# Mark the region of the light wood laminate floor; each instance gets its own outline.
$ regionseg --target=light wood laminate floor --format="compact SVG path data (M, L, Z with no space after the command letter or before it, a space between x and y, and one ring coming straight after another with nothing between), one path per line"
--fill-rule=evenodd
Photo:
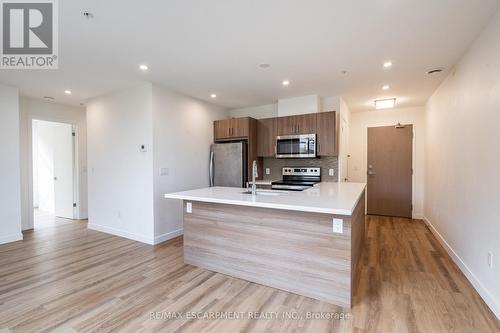
M421 221L382 217L367 217L367 245L362 255L360 279L352 309L345 309L308 298L183 264L181 237L154 247L87 229L85 222L57 223L52 227L25 233L23 242L0 245L0 332L35 332L46 331L69 332L121 331L126 332L235 332L242 331L265 332L448 332L500 332L499 323L427 228ZM347 319L327 319L344 315ZM240 318L214 319L221 316ZM259 315L261 319L247 319ZM168 320L168 315L178 318ZM308 314L317 318L308 319Z

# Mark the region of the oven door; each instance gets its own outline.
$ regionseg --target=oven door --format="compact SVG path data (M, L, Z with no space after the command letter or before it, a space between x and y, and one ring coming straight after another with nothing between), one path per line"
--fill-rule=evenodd
M312 158L316 157L316 134L309 134L307 135L302 135L280 136L277 137L276 150L276 158Z

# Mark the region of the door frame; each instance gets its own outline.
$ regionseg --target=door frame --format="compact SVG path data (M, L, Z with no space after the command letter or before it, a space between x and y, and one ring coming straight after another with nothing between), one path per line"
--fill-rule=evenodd
M27 181L28 187L28 210L29 208L28 217L28 227L22 230L29 230L34 228L34 211L33 178L33 121L42 121L66 124L71 125L75 134L72 138L73 156L73 197L76 207L73 207L73 219L79 219L79 209L81 202L80 194L79 163L79 128L77 124L48 117L33 116L28 118L28 131L27 135L28 145L27 157L28 177Z
M404 126L408 125L412 125L412 186L412 219L417 218L415 214L415 210L416 186L415 182L416 160L416 139L415 128L416 130L415 124L411 122L405 123L400 124ZM368 177L367 179L368 165L368 129L371 128L387 127L396 126L396 124L392 125L386 125L366 126L365 131L365 150L364 154L365 162L363 166L364 170L364 176L365 182L367 185ZM367 195L365 195L365 215L368 211L368 204L367 199L368 201ZM365 191L367 192L369 191L368 186Z

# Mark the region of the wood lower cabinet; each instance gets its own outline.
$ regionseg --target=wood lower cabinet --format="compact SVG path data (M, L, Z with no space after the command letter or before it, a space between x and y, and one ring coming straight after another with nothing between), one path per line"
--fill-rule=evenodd
M277 120L280 118L268 118L258 120L257 131L257 156L262 157L275 157L275 151L277 131Z
M316 129L315 133L317 134L317 156L338 156L338 125L339 127L338 113L333 111L331 112L322 112L316 114Z
M214 121L214 138L216 141L223 140L241 138L245 138L249 136L250 126L250 117L244 117L242 118L234 118Z
M281 136L288 135L311 134L315 133L316 129L316 116L315 112L310 114L298 115L294 116L278 117L277 120L277 135Z

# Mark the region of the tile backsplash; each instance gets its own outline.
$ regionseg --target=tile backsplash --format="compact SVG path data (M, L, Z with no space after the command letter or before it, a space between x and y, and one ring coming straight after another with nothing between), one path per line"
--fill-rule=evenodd
M264 180L278 180L282 178L282 168L290 166L291 167L321 167L321 177L322 181L327 182L338 182L338 157L320 157L322 158L304 159L287 159L265 158L263 162L264 166ZM334 169L334 176L329 176L329 169ZM265 169L270 167L270 175L265 174Z

